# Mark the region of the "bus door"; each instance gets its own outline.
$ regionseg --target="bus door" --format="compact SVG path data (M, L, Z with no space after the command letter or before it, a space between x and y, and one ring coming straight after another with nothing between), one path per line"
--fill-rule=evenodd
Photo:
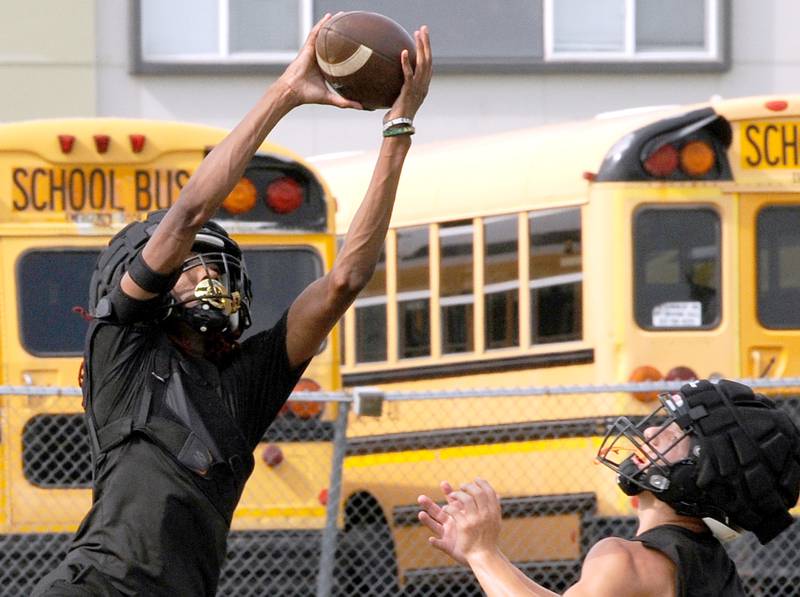
M764 377L769 378L800 375L800 194L774 193L770 194L742 194L739 199L740 209L739 225L740 233L740 287L741 373L743 377Z

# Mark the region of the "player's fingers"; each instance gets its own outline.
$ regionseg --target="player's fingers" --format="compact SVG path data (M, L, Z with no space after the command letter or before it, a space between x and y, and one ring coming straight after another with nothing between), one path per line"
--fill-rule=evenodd
M486 510L489 504L488 496L486 494L483 488L475 482L461 485L461 490L470 495L473 499L478 509L482 511Z
M485 480L480 478L476 478L475 483L481 488L482 492L486 497L486 503L492 507L499 507L499 498L496 492L492 486Z
M363 106L359 103L351 100L349 100L338 94L331 92L327 94L328 103L340 108L348 108L352 109L363 110Z
M443 512L441 507L427 496L422 495L418 497L418 502L420 506L425 512L426 514L439 522L444 522L447 516Z
M408 81L412 79L414 74L414 71L411 65L408 50L404 49L401 53L401 65L404 75L405 81Z
M454 491L450 494L459 504L461 508L454 508L452 504L448 504L445 508L450 514L452 510L457 510L460 512L465 512L470 513L475 511L476 505L474 498L466 492L462 491Z
M443 525L439 522L434 519L425 512L423 511L418 514L418 518L420 522L432 532L435 536L440 537L443 535Z
M332 18L330 13L326 13L314 26L311 30L308 35L305 43L305 47L313 47L319 32L326 22L327 22Z

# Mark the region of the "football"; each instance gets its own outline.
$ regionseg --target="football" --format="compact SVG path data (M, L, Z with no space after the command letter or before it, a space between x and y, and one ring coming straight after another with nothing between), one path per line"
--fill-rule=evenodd
M336 92L348 99L361 103L364 108L371 110L390 107L398 96L404 81L400 57L403 49L408 50L412 68L415 64L416 56L414 40L404 28L386 16L372 12L354 11L336 15L323 26L318 35L315 46L317 61L324 78Z

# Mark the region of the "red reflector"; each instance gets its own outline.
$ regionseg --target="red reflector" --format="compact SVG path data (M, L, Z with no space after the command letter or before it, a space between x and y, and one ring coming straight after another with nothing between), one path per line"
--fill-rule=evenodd
M670 175L677 169L679 162L679 157L677 149L672 144L665 144L649 155L649 157L645 160L643 165L645 170L651 175L655 177L666 177Z
M96 148L98 153L105 153L108 149L110 138L108 135L98 134L93 136L95 143Z
M302 204L303 198L303 190L301 185L294 179L287 177L282 177L271 182L266 189L266 201L268 206L275 212L281 214L287 214L293 212Z
M140 153L143 149L145 144L146 138L144 135L138 134L130 134L129 138L132 150L135 153Z
M321 505L327 505L329 496L328 488L324 488L319 492L318 497L318 501L319 501Z
M596 178L596 173L588 171L584 171L581 176L586 180L590 182L594 181Z
M676 366L668 371L665 377L665 381L684 381L697 380L698 378L697 374L690 368L685 366Z
M280 464L284 459L283 453L279 446L273 444L269 444L262 450L262 459L269 467L274 467Z
M70 153L74 145L75 137L72 135L60 134L62 135L58 135L58 139L61 149L63 153Z
M783 100L772 100L765 103L765 107L769 110L774 111L781 111L785 110L788 106L788 102Z

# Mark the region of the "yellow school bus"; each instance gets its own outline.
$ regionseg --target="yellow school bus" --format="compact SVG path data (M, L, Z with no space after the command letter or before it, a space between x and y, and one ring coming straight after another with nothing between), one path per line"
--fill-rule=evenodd
M777 378L800 374L800 96L746 98L689 106L665 106L602 114L593 119L414 147L405 166L383 258L371 282L346 315L342 370L345 387L374 387L386 392L516 387L615 384L700 377ZM591 464L610 416L643 414L653 409L656 393L584 393L386 402L379 417L350 417L344 475L346 528L366 528L386 541L384 568L396 570L400 585L431 584L465 577L426 544L427 531L416 522L416 496L435 491L441 478L460 483L480 476L490 479L504 500L504 544L509 557L556 591L574 582L585 549L606 533L632 531L633 510L606 469ZM372 155L314 159L338 200L338 228L345 231L369 181ZM769 556L751 557L751 543L738 546L740 573L762 594L781 594L763 565ZM371 504L373 513L367 521L356 504ZM796 399L783 392L782 407L795 408ZM770 548L786 561L781 538Z
M121 227L153 210L169 207L208 151L224 137L225 131L203 126L141 120L107 119L74 119L0 124L0 315L0 384L7 390L0 398L0 543L2 594L23 595L62 558L70 538L91 503L90 449L82 417L81 397L67 390L76 388L84 343L90 277L98 254ZM313 594L321 531L325 528L327 491L331 466L335 404L291 402L267 433L256 453L256 467L234 516L227 563L219 589L225 594ZM254 290L253 324L246 335L270 328L303 288L330 268L335 252L334 208L325 184L305 161L285 148L265 142L249 164L244 176L215 217L241 246ZM338 340L335 332L309 367L298 390L339 390ZM26 386L53 388L41 394L25 393Z

